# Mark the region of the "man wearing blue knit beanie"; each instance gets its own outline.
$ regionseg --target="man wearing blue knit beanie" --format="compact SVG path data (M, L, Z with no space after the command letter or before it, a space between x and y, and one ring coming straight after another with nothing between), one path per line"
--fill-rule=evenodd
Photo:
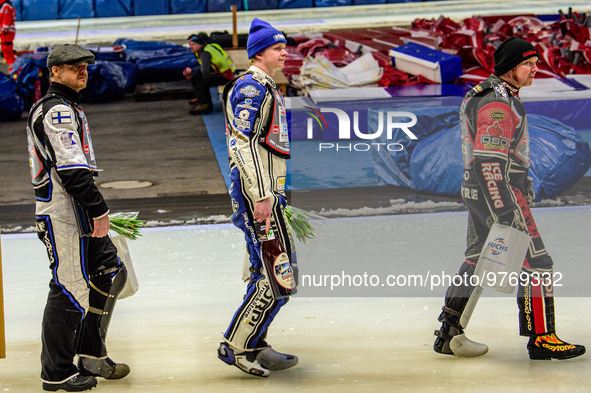
M230 166L230 193L234 213L232 217L233 223L244 232L248 257L243 278L248 283L246 293L227 330L218 350L218 357L227 364L232 365L249 374L266 378L272 370L281 370L296 366L298 357L275 351L265 340L269 326L280 309L290 299L284 294L279 295L273 291L270 282L275 277L265 277L263 265L262 246L259 240L278 240L285 251L279 254L290 261L282 260L281 271L297 282L297 267L295 251L284 213L286 202L285 188L286 172L286 160L290 158L289 135L284 97L272 78L275 71L283 68L286 56L286 40L283 34L266 22L256 18L252 22L247 43L247 53L250 60L250 66L246 73L226 85L222 98L225 110L227 138Z

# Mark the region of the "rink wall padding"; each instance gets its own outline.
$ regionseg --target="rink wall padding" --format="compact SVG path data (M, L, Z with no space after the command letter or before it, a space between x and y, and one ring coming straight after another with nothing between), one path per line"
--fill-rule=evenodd
M96 15L95 11L94 0L58 0L58 19L75 19L79 17L82 18L94 18Z
M207 4L205 0L200 1L190 0L170 0L170 14L200 13L207 12Z
M58 19L59 15L59 6L57 0L21 0L21 10L20 20L28 21L29 20L49 20Z
M235 5L239 11L323 7L382 4L391 3L403 3L414 2L411 0L12 0L17 12L18 21L87 18L118 17L171 14L201 13L212 12L227 12L231 10L231 6ZM413 0L419 2L423 0Z
M95 13L97 18L104 17L123 17L132 16L134 11L132 4L132 0L95 0Z

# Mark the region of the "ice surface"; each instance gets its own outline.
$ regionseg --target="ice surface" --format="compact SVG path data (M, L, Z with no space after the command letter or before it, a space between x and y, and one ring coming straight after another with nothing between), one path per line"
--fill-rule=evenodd
M565 392L588 391L591 363L589 356L562 362L529 361L525 347L526 339L518 336L515 297L505 295L484 297L475 311L468 334L470 338L488 344L491 352L482 358L462 359L435 354L431 349L444 287L432 292L419 288L398 288L399 292L376 293L375 289L348 288L340 294L317 288L314 297L306 296L308 289L300 287L300 294L292 299L279 314L269 333L269 341L279 350L297 354L301 363L293 369L274 373L267 379L257 379L225 365L216 358L215 351L231 316L240 302L245 288L240 279L244 247L242 234L230 224L146 229L142 238L128 243L140 284L138 294L118 303L109 334L110 355L116 360L128 362L133 370L130 376L120 381L100 381L98 389L107 392L218 392L295 390L306 392L374 392L378 391L439 392L499 392ZM322 220L317 226L317 240L297 245L301 275L314 273L325 264L355 273L353 262L361 258L365 270L385 266L403 272L445 271L452 275L459 267L464 248L466 212L367 217L353 217ZM44 248L34 234L2 235L2 248L8 357L0 362L0 391L27 392L41 391L39 379L40 323L50 274ZM555 262L556 271L562 271L564 287L556 288L557 321L559 337L590 346L589 336L591 296L586 282L589 275L589 237L590 207L562 208L533 209L539 229Z

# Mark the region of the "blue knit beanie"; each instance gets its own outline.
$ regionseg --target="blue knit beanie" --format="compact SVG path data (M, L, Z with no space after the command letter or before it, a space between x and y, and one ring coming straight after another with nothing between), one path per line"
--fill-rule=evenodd
M287 43L287 42L284 36L280 31L273 27L269 23L256 18L252 20L247 43L247 54L249 59L254 58L256 54L277 43Z

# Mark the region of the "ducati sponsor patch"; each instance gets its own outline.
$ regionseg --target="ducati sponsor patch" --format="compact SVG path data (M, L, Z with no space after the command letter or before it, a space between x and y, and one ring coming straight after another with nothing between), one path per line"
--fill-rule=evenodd
M70 112L66 111L56 111L51 114L52 125L53 124L71 124L72 122L72 116Z
M239 92L245 96L248 97L255 97L260 95L260 91L253 86L251 85L241 88Z
M245 130L250 129L251 123L248 121L240 119L235 119L234 121L237 129Z
M249 111L247 110L243 110L239 112L239 117L244 120L248 119L250 115Z

